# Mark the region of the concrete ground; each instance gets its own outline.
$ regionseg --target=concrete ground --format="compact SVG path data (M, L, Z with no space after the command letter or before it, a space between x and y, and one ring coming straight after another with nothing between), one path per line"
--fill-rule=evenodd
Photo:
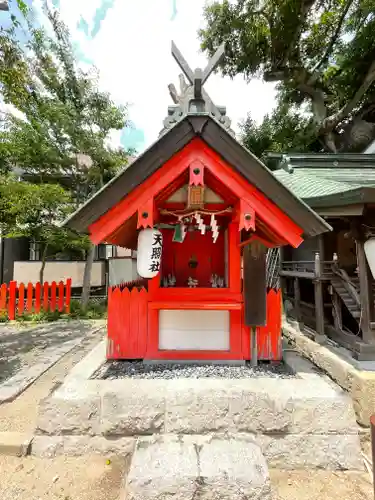
M50 459L41 459L29 456L21 458L6 456L2 456L0 451L0 499L5 500L38 500L42 499L61 500L119 500L123 490L123 485L128 465L122 457L105 456L61 457ZM309 471L285 471L270 469L271 480L276 500L355 500L369 500L373 498L372 482L368 473L327 472L321 470ZM102 338L103 332L98 332L67 354L13 402L0 405L0 431L33 432L36 420L39 401L44 398L62 382L72 367L76 365ZM368 445L365 451L368 453Z

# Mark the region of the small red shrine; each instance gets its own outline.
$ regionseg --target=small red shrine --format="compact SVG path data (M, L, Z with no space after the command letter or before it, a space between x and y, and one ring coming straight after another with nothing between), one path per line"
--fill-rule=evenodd
M75 213L66 223L71 228L88 233L95 245L104 242L136 250L138 273L143 280L110 288L108 296L108 359L179 360L280 360L282 356L281 345L281 299L279 290L266 288L266 256L268 249L288 245L296 247L306 238L330 230L329 226L305 204L288 191L258 159L236 141L225 108L215 106L202 86L224 55L224 48L220 48L204 70L191 70L176 46L172 42L172 53L188 80L178 95L173 85L168 87L175 104L169 107L162 131L157 141Z

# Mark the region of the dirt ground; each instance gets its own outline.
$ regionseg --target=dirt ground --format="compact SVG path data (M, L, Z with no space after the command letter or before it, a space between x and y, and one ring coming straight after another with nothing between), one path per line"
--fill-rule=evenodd
M122 457L58 457L54 459L40 459L33 457L18 458L0 456L0 500L119 500L125 475L128 465ZM273 487L275 500L347 500L373 500L373 489L370 476L367 472L359 473L317 471L283 471L271 469L270 474ZM64 378L71 368L102 338L103 332L98 332L85 340L80 346L65 356L12 403L0 405L0 431L9 431L32 432L35 425L39 400L47 396ZM368 442L363 449L369 457Z

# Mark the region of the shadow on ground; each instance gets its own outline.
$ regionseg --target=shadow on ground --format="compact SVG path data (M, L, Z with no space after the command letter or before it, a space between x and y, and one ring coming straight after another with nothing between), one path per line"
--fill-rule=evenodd
M0 383L11 377L19 370L25 366L31 364L44 349L61 345L68 341L74 340L78 338L83 338L92 332L92 324L85 322L55 322L46 324L29 327L9 326L11 325L0 326Z

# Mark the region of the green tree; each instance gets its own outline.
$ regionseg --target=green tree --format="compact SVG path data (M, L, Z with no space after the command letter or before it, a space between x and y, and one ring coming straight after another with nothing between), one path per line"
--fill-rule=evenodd
M222 73L232 76L242 74L248 79L259 76L268 82L278 82L278 105L297 106L297 114L309 113L315 128L315 137L320 139L326 150L332 151L360 148L362 144L375 136L375 128L371 114L374 110L375 96L375 0L265 0L261 2L257 0L224 0L206 6L204 11L205 27L199 32L202 43L202 49L212 54L222 42L226 42L226 54L221 66Z
M112 130L119 130L128 125L126 107L114 105L108 93L99 90L99 73L94 67L87 71L80 70L76 61L68 30L57 14L45 8L54 36L47 36L45 30L33 24L32 17L26 12L24 22L14 18L11 29L1 31L0 42L0 87L4 102L12 104L21 115L8 114L2 117L2 125L0 133L0 168L4 174L17 167L22 173L22 177L36 184L44 184L53 182L67 189L73 205L77 207L107 182L127 163L129 154L134 152L108 147L108 138ZM82 301L86 306L89 295L91 268L95 249L91 246L87 257ZM28 43L23 47L16 35L16 29L21 23L28 36ZM65 210L66 203L63 199L61 204L52 205L55 210ZM84 246L88 242L82 238Z
M27 237L39 244L42 250L40 274L40 282L43 283L46 260L61 252L69 250L75 252L81 252L89 247L89 242L87 238L83 238L69 230L59 227L64 219L71 213L73 205L70 193L57 184L38 184L26 182L21 182L12 174L0 176L0 231L3 237L14 238Z

